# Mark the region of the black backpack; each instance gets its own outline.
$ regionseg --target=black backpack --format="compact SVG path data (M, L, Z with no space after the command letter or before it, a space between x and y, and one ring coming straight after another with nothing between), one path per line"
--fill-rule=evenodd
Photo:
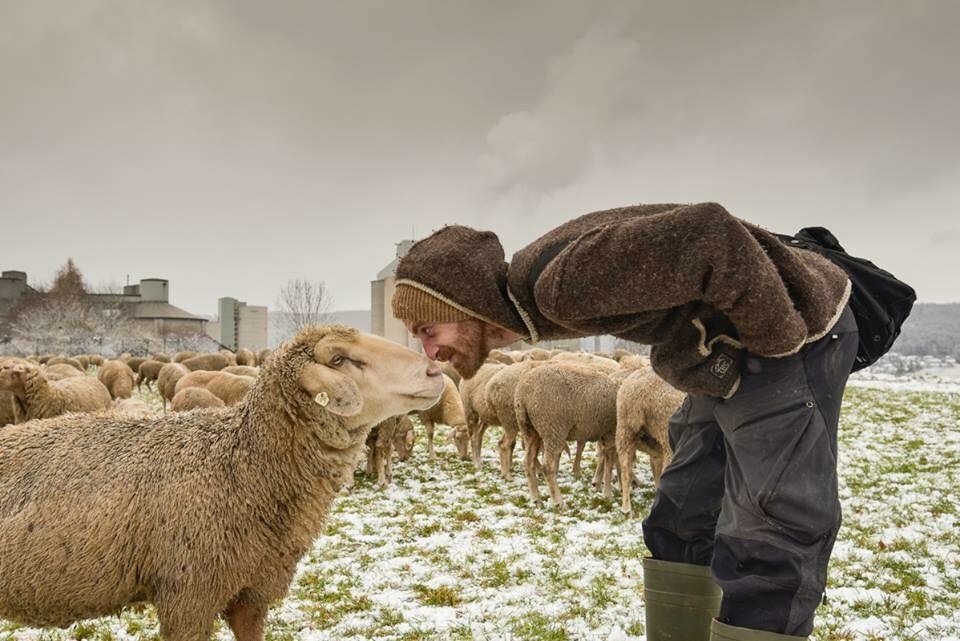
M852 285L849 303L859 328L859 344L857 357L850 371L855 371L870 366L891 348L912 308L916 298L915 290L868 260L849 255L830 231L823 227L808 227L802 229L794 236L776 234L784 243L814 251L828 259L846 272Z

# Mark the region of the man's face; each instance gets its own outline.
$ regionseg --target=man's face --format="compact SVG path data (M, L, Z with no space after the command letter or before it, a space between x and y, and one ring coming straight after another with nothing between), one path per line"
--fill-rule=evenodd
M454 322L422 323L406 322L409 331L421 341L426 355L433 360L449 361L464 378L471 378L483 363L491 348L488 338L489 328L487 324L474 318L462 321Z

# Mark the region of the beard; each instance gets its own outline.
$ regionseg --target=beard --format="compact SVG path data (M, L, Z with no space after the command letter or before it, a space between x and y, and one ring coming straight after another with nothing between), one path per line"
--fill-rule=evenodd
M486 324L478 320L471 319L461 322L457 336L451 345L441 347L437 353L437 360L448 361L461 376L467 379L472 378L483 364L490 351Z

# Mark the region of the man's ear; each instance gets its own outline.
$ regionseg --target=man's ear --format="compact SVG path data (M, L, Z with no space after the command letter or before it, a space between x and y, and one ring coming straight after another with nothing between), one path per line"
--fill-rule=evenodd
M299 378L299 384L310 396L317 403L333 414L346 417L357 416L363 408L363 401L359 388L354 381L345 375L330 368L310 361L301 370Z

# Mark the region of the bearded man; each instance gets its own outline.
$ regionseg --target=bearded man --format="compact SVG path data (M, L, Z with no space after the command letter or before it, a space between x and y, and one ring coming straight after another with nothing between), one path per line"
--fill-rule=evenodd
M857 325L847 304L851 285L844 271L812 251L787 246L767 231L735 217L716 203L631 206L587 214L561 225L517 252L508 265L496 234L450 225L415 244L397 266L392 310L421 341L428 357L449 361L467 379L475 373L490 350L517 342L608 334L652 346L651 363L657 374L688 396L669 424L673 462L664 470L654 504L643 524L645 543L652 556L643 561L647 640L753 640L806 639L825 588L827 565L841 521L837 485L837 426L844 387L857 351Z

